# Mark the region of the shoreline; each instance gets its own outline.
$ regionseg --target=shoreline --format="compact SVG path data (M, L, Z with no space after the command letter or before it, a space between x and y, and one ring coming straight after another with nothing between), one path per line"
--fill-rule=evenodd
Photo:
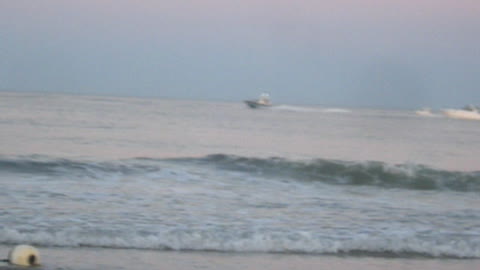
M278 270L297 269L334 269L338 270L359 269L381 270L385 269L394 270L412 269L435 270L467 270L480 268L480 259L423 258L414 257L410 258L365 256L293 254L257 253L231 253L184 251L169 251L126 249L94 248L81 247L77 248L43 247L37 247L40 252L42 265L39 269L133 269L173 269L180 270L211 269L215 270L226 269ZM7 257L10 250L13 246L0 245L0 255L2 259ZM10 266L0 266L1 270L26 268Z

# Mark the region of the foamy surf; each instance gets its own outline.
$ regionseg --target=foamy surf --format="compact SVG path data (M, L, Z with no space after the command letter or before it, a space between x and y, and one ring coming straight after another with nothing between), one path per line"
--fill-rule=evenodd
M427 236L417 235L402 235L397 233L372 236L362 235L346 238L317 234L312 232L296 231L287 232L279 231L262 231L246 230L242 231L198 230L180 229L182 224L178 224L179 228L154 234L148 234L137 232L92 232L70 229L53 232L21 232L9 229L0 229L0 244L9 244L27 241L39 246L62 247L91 247L162 250L236 252L288 253L353 255L360 254L376 256L399 257L410 256L448 258L480 258L480 235L472 235L468 238L431 239Z
M318 159L302 161L279 158L255 158L221 154L193 158L158 159L145 158L111 161L94 161L28 157L13 159L3 158L0 162L1 177L4 184L0 199L3 208L0 212L0 244L28 243L40 246L65 247L90 247L194 251L324 254L362 254L374 256L418 256L444 258L480 258L480 212L471 208L477 205L479 175L475 172L453 172L438 170L415 164L391 165L380 162L352 162ZM456 203L446 201L445 196Z

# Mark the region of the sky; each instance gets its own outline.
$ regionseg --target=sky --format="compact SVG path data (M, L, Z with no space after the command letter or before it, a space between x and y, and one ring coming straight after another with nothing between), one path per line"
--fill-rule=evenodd
M269 92L274 104L309 104L351 107L412 108L423 107L442 108L463 106L467 104L480 104L480 0L186 0L165 1L161 0L0 0L0 90L64 92L82 94L118 95L234 101L255 98L262 92Z

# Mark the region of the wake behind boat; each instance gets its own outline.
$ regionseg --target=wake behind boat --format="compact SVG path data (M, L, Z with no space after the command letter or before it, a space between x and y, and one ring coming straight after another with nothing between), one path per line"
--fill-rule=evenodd
M269 94L264 93L260 95L260 97L256 100L245 100L246 105L253 109L257 108L261 108L268 107L272 106L270 100Z
M420 110L416 110L415 113L416 115L424 117L433 117L438 116L434 114L430 108L424 108Z

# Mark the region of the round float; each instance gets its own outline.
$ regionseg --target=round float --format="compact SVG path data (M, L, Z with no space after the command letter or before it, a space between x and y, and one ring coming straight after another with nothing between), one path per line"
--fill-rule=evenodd
M27 245L16 245L10 252L8 258L9 263L14 265L25 266L33 266L40 265L40 258L38 250L35 247Z

